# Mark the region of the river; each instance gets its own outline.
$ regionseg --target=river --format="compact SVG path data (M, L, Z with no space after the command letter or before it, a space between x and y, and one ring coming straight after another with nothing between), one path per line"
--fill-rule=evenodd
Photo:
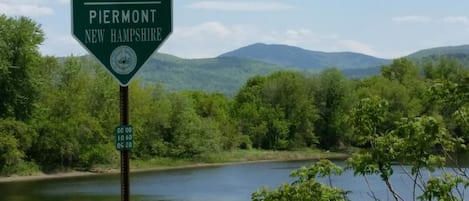
M270 162L243 164L201 168L186 169L135 173L131 174L131 201L249 201L252 192L264 186L277 187L282 183L292 181L288 176L291 171L305 165L310 165L312 161L298 161L294 162ZM6 183L0 183L0 201L113 201L120 200L120 184L119 175L104 175L85 177ZM369 189L363 177L355 177L351 171L346 171L342 176L332 177L333 184L352 192L348 197L352 200L364 201L372 200L368 194ZM401 167L396 167L391 181L406 200L411 200L411 182ZM376 195L382 200L391 200L391 196L378 176L368 177L368 181ZM344 165L342 161L337 161L338 165Z

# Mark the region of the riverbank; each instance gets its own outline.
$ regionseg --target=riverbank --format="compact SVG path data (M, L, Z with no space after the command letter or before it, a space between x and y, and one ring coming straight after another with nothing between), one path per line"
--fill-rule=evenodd
M197 159L189 160L162 158L158 158L147 160L131 160L131 172L164 171L174 169L181 169L198 168L219 166L250 163L257 163L279 161L289 161L310 160L325 159L338 160L347 158L349 154L322 151L318 150L294 151L274 151L252 150L237 150L235 151L223 152L210 154ZM74 171L59 173L47 174L43 173L39 173L29 176L18 176L0 177L0 183L28 181L54 179L90 176L94 176L110 174L116 174L120 171L119 166L115 164L116 165L107 165L94 167L88 171Z

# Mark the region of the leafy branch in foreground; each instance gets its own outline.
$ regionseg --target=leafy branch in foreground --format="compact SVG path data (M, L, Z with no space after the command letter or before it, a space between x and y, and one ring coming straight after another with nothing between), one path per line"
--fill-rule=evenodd
M382 100L378 98L371 99L363 99L355 109L352 115L358 144L364 146L361 152L353 154L351 158L347 161L355 175L369 175L378 174L381 178L396 201L404 200L395 189L390 181L394 171L393 164L407 165L411 165L411 173L407 175L413 180L413 200L416 200L417 188L424 194L418 197L422 200L432 200L436 198L440 200L447 200L447 198L456 198L454 189L460 184L467 182L467 177L458 177L461 175L456 175L454 182L452 177L445 176L444 180L433 177L436 169L438 168L444 171L448 156L465 147L463 139L450 134L441 123L436 118L427 116L408 118L403 118L399 121L394 123L394 128L389 131L377 129L381 119L384 119L387 104L382 104ZM430 178L425 180L422 176L425 168ZM450 180L455 184L449 185ZM463 199L463 195L458 198Z
M331 180L329 179L330 186L321 183L316 181L316 177L323 177L333 175L340 175L343 171L343 169L328 160L321 160L308 168L304 167L291 173L290 176L297 179L291 183L286 183L280 186L279 188L272 191L265 187L262 189L257 191L252 194L252 200L255 201L309 201L313 200L320 201L345 201L349 200L346 196L348 192L332 186Z
M423 201L427 200L431 201L436 199L440 201L462 201L464 198L463 192L459 189L462 187L465 189L469 186L469 180L463 177L459 176L455 176L451 174L447 173L440 177L432 177L427 181L427 185L425 191L419 198L419 199Z

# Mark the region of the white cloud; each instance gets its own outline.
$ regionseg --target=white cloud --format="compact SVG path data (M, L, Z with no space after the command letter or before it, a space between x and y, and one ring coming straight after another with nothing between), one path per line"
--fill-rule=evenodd
M392 20L393 22L402 23L431 23L433 24L437 23L442 24L456 24L469 25L469 18L465 16L447 16L439 18L432 18L428 16L412 15L408 15L410 16L403 16L393 17Z
M46 3L51 0L0 0L0 3L9 4L19 4L23 5L30 4L42 4Z
M57 0L58 3L63 5L67 5L70 4L70 0Z
M402 23L422 23L431 22L432 20L432 18L427 16L414 15L411 15L407 16L401 16L393 17L392 20L393 22Z
M268 1L203 1L199 2L193 3L187 6L190 8L207 10L226 11L278 11L292 9L293 6L284 3Z
M13 3L5 2L0 2L0 13L2 13L11 16L18 16L22 15L27 16L35 16L52 15L54 14L54 10L52 8L45 6L30 4Z
M444 23L451 24L461 24L468 25L469 23L469 18L468 18L464 16L446 16L448 17L444 17L441 21Z
M312 50L325 51L351 51L369 54L376 56L377 52L369 45L355 40L341 38L338 34L327 34L317 33L313 30L304 28L281 30L267 30L251 25L228 25L218 22L207 22L193 26L176 27L173 33L166 43L162 47L160 51L182 57L189 58L197 58L214 57L237 48L255 43L283 44L290 45Z
M218 22L205 22L207 23L200 24L196 26L188 27L184 27L176 28L176 32L179 37L185 38L189 38L195 36L211 36L217 38L223 38L237 31L233 28L230 28Z
M88 54L84 48L70 35L58 35L60 36L48 37L40 47L40 49L41 53L45 55L62 56L70 56L71 54L76 55L81 55Z
M248 25L239 25L227 26L219 22L206 22L198 25L181 27L175 27L173 33L168 40L162 47L160 51L184 57L193 58L213 57L230 50L237 46L238 47L246 44L246 41L252 41L251 38L256 38L255 35L259 31L255 28Z
M5 14L9 16L27 16L31 17L42 16L49 16L55 14L53 7L58 4L63 5L69 4L70 0L0 0L0 13Z

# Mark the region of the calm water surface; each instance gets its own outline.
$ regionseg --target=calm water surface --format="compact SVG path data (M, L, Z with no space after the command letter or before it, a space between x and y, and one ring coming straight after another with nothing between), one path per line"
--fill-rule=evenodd
M131 174L131 201L250 201L251 193L264 186L277 187L282 183L292 181L288 176L291 171L305 165L310 165L311 161L303 161L299 162L277 162L246 164L204 168L138 173ZM120 184L119 175L108 175L106 176L99 176L38 181L9 183L0 183L0 201L115 201L120 200ZM368 195L369 189L363 177L354 177L352 172L348 171L339 177L332 177L333 184L353 192L349 197L353 200L372 200ZM411 182L401 167L396 167L392 181L398 191L410 200L412 186ZM391 196L386 190L379 177L368 177L368 181L373 187L373 191L383 200L391 200ZM344 162L336 162L341 166Z

